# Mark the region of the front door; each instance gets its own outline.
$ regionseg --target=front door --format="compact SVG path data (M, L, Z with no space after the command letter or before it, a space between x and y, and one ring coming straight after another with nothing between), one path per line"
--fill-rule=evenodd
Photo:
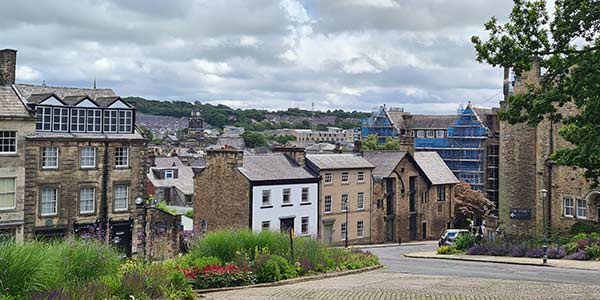
M386 241L389 242L393 242L394 240L394 233L393 235L394 227L394 222L393 218L389 217L388 217L386 221Z
M416 240L417 238L417 225L416 214L412 214L410 215L409 224L409 230L410 240Z
M294 218L284 218L280 219L280 229L282 233L288 233L291 228L294 228Z
M422 224L422 233L421 231L422 235L421 238L422 240L426 240L427 238L427 224L428 223L424 222Z
M327 245L331 245L333 241L333 226L332 224L328 224L323 226L323 240Z
M114 246L127 256L131 256L132 250L132 234L133 220L118 221L114 221L110 220L110 243Z

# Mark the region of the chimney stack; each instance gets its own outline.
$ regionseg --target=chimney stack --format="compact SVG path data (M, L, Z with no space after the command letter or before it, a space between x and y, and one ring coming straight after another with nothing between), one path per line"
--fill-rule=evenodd
M283 153L292 159L296 161L299 165L304 166L305 166L305 150L303 147L287 146L279 146L274 148L273 147L272 152L277 153Z
M16 55L17 51L10 49L4 49L0 51L0 84L5 85L10 85L15 84L16 74Z

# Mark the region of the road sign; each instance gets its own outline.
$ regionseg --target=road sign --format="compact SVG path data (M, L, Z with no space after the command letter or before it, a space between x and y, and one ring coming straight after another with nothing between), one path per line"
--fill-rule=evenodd
M510 219L521 220L530 220L531 218L531 209L511 208L510 211Z

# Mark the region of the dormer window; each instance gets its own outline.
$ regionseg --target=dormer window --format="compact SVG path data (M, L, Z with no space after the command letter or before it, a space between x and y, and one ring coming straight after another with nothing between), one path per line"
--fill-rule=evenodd
M119 113L119 118L118 123L119 121L118 131L123 133L127 132L131 132L132 128L132 111L126 110L120 110Z
M174 171L172 170L165 170L165 179L172 179L174 176Z
M99 109L88 109L87 112L87 131L90 132L101 132L102 130L101 124L102 120L102 114L101 116L102 111Z
M86 110L84 109L71 109L71 131L74 132L85 132Z
M53 111L53 131L68 131L69 117L69 109L67 108L54 108Z
M104 113L104 132L117 132L117 120L118 122L117 115L118 111L114 110L105 110Z
M36 129L40 131L49 131L51 130L51 126L52 110L50 107L37 107L36 112L37 121L36 122Z

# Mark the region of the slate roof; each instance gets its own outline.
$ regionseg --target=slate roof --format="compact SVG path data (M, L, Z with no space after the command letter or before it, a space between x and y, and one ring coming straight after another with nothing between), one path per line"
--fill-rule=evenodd
M431 151L420 151L414 153L414 158L418 165L423 171L433 185L446 184L452 184L459 183L459 181L443 160L437 152Z
M37 104L53 96L55 96L55 94L51 93L43 93L41 94L33 94L28 97L27 98L27 102L31 104Z
M232 137L234 136L221 136L223 135L219 136L217 142L216 146L231 146L235 148L242 149L246 147L246 146L242 137L238 136Z
M446 129L452 126L459 117L459 115L413 115L412 119L410 124L412 129L419 129L423 128L432 129Z
M56 94L60 99L64 98L68 96L82 96L86 95L95 100L95 99L105 97L117 97L116 93L111 89L101 89L83 88L63 87L59 87L42 85L20 84L16 84L17 89L24 98L27 99L34 94L45 94L52 93Z
M97 140L101 141L106 140L129 140L143 140L144 138L142 134L137 129L132 133L111 133L107 134L101 133L79 133L57 132L49 132L37 131L31 135L27 136L27 139L37 139L60 138L72 139L93 140Z
M151 171L146 175L155 187L174 187L186 194L193 194L194 190L193 179L194 173L191 167L184 165L178 157L157 157L155 160L155 167L150 167ZM159 170L162 169L178 169L178 177L170 179L161 179L154 176L154 170Z
M286 180L293 179L318 179L318 177L307 170L292 159L282 153L270 153L272 154L250 155L244 155L243 160L243 166L238 168L241 173L250 181Z
M76 96L69 96L65 97L62 99L67 105L72 106L76 105L77 104L88 97L84 95L80 95Z
M389 177L393 171L400 162L408 153L404 151L369 151L364 153L364 158L376 167L372 171L374 178L382 178Z
M0 118L32 118L32 115L28 111L24 104L19 97L13 88L9 86L0 85Z
M320 170L335 169L355 169L374 168L376 167L364 158L360 156L352 154L307 154L306 159L308 160Z

